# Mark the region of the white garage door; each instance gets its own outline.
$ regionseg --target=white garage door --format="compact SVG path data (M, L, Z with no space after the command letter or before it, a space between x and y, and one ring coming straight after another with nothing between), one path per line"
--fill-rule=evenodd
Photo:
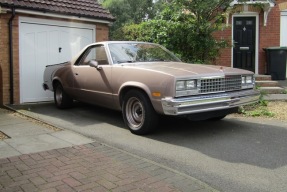
M20 103L45 101L49 101L53 99L53 93L49 91L44 91L42 87L44 70L46 65L61 63L69 60L84 47L94 41L95 33L92 26L82 25L81 26L74 24L62 22L57 22L46 20L34 20L23 18L25 19L20 19L19 27L20 39L19 41L20 45Z
M287 46L287 11L283 11L285 12L281 12L281 27L280 36L281 34L280 41L280 46Z

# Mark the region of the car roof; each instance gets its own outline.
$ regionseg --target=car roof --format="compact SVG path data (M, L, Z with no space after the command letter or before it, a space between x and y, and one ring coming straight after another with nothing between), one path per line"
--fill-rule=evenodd
M101 41L103 42L98 42L94 43L95 45L98 44L111 44L126 43L143 43L150 44L154 44L158 45L155 43L148 42L138 41Z

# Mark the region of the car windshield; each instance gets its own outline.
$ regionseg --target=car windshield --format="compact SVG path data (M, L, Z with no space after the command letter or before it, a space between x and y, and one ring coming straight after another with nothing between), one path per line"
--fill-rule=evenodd
M167 50L161 46L156 44L146 43L110 43L109 46L110 52L112 57L113 63L117 64L122 63L144 62L149 62L160 61L169 62L173 61L176 62L180 62L180 61L177 57Z

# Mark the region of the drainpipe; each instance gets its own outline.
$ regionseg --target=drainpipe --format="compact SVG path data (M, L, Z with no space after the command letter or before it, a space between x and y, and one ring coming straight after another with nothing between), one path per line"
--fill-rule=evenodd
M15 9L16 8L12 7L12 15L10 19L9 20L9 51L10 68L10 104L13 104L14 102L14 87L13 70L13 33L12 35L13 29L13 25L12 27L13 20L15 16Z

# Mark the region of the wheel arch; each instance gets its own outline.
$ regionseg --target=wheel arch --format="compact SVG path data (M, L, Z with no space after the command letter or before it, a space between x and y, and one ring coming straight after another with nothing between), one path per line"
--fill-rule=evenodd
M129 91L134 89L139 90L146 94L146 96L150 99L148 100L152 101L151 98L151 92L149 88L144 84L136 82L128 82L130 83L126 83L122 86L121 87L119 91L119 101L120 107L122 107L123 99L126 93Z
M62 86L62 82L57 78L55 78L52 82L53 92L55 90L55 86L58 84L61 84Z

